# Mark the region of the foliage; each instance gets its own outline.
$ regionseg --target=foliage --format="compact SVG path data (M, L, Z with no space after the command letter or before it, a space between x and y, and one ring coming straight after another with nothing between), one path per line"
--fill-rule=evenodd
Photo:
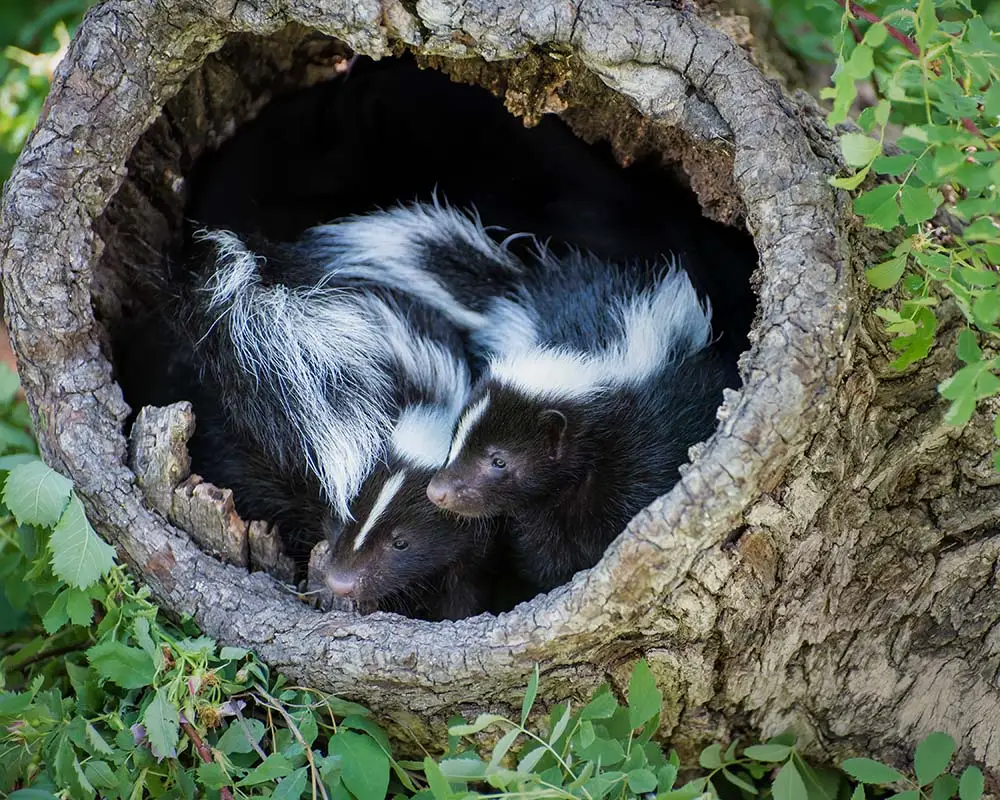
M0 583L4 645L0 671L0 793L14 799L251 797L380 800L388 795L429 800L514 797L597 800L773 797L777 800L863 800L866 786L893 786L901 800L978 800L983 790L982 771L970 766L958 778L947 772L956 744L945 734L933 734L917 746L912 776L867 759L848 759L843 772L807 765L787 734L750 747L714 744L702 751L698 765L685 766L655 740L664 699L645 660L635 664L623 704L606 685L578 710L565 703L552 706L539 731L530 723L540 688L538 668L531 678L517 720L485 713L472 722L454 721L447 751L416 762L396 760L385 732L365 708L315 690L290 685L243 648L221 647L188 624L176 625L163 618L144 587L137 587L87 522L70 482L40 462L27 430L27 411L16 395L17 378L0 367L0 418L12 429L0 443L0 472L6 473L0 505ZM476 744L492 728L499 734L488 750Z
M926 357L935 342L941 297L952 297L966 323L958 338L957 355L963 365L938 388L950 404L945 421L958 426L968 423L980 401L1000 394L1000 358L996 354L1000 333L1000 37L1000 3L965 0L915 0L864 4L830 0L789 3L771 1L787 15L778 28L803 57L834 61L833 85L820 95L832 101L829 123L844 123L858 101L858 87L868 85L875 100L857 115L858 130L841 135L843 157L855 174L831 180L837 188L859 190L853 206L869 228L902 233L902 239L883 261L867 270L867 279L879 291L899 287L897 305L878 309L897 355L892 366L901 370ZM938 215L939 210L947 212L961 224L960 230L949 230ZM979 347L977 333L988 345L986 353ZM994 427L1000 440L1000 417ZM994 459L1000 470L999 450Z
M70 34L91 0L57 0L42 4L35 0L5 0L0 5L0 184L6 179L17 155L34 125L47 92L53 71L68 46Z

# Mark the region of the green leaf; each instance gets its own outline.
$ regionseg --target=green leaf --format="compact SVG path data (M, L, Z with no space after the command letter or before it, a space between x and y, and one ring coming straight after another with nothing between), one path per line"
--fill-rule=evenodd
M932 217L943 200L942 195L937 190L924 187L915 187L906 184L900 191L900 205L906 224L915 224L926 221Z
M699 765L706 769L717 769L722 767L723 763L721 755L721 744L715 743L705 748L699 755Z
M305 790L308 778L308 767L303 766L283 778L279 781L271 795L271 800L299 800L302 794Z
M255 785L279 779L291 774L293 770L292 762L281 752L271 754L236 785L241 787ZM339 738L340 734L331 739L331 745L334 739Z
M867 225L884 230L892 230L898 223L899 214L898 193L899 187L892 184L884 184L862 193L854 200L853 207L855 212L863 216Z
M959 794L960 800L980 800L984 790L984 778L983 774L979 768L975 766L969 766L964 771L961 776L959 783Z
M448 800L452 794L450 787L439 766L429 757L425 757L424 762L424 772L430 788L435 800Z
M935 11L934 0L920 0L917 11L916 37L916 41L922 52L927 50L932 38L938 27L938 22Z
M536 663L531 677L528 684L525 695L522 702L521 717L521 726L524 727L535 700L537 694L539 679L539 665Z
M598 738L588 747L578 749L577 754L579 758L588 761L598 761L605 766L612 766L621 762L625 756L624 746L616 739L599 738Z
M12 403L20 387L19 376L5 364L0 364L0 406L7 407Z
M35 460L12 468L7 477L3 493L3 502L15 517L20 524L31 524L46 527L53 527L59 520L68 503L73 483L40 461Z
M342 779L347 789L359 800L384 800L389 781L389 759L378 744L368 735L344 731L339 733L329 739L328 754L339 755L343 758L343 768Z
M921 800L921 793L917 790L908 790L896 793L890 796L889 800Z
M581 720L605 719L610 717L614 714L618 707L617 701L611 693L610 688L604 686L581 711Z
M500 715L481 713L472 724L453 725L449 727L449 734L457 736L475 734L496 723L506 719Z
M862 44L856 47L847 61L845 65L845 70L856 80L864 80L870 75L874 67L874 63L872 49L866 45Z
M931 800L950 800L955 796L959 789L959 782L956 778L949 774L945 774L938 777L934 782L932 788Z
M675 765L668 763L659 769L657 774L658 784L658 791L663 792L672 789L677 777L678 770Z
M827 180L831 186L849 191L853 191L862 183L869 173L870 167L866 166L852 175L843 177L831 177Z
M886 41L888 34L885 24L880 22L874 24L868 29L863 38L863 42L873 48L878 48Z
M532 772L539 762L548 752L546 748L539 746L523 755L517 766L516 772L523 775Z
M881 151L881 141L860 133L847 133L842 136L840 141L842 153L845 161L849 166L862 167L869 165Z
M105 740L91 722L87 722L85 730L87 739L94 752L104 755L111 755L115 752Z
M203 763L198 766L197 770L197 774L199 782L204 788L213 789L217 789L231 785L232 781L226 774L221 765L214 763Z
M845 760L840 767L849 775L862 783L878 785L892 783L903 780L904 776L894 769L874 760L866 758L854 758Z
M251 718L246 720L235 719L220 737L218 741L217 748L225 754L230 755L237 753L251 753L254 749L253 745L259 743L265 732L265 726L261 721Z
M67 607L68 593L71 590L67 589L56 595L51 605L42 618L42 623L43 627L48 634L53 634L65 625L69 620L69 615Z
M76 626L87 627L91 624L94 616L94 608L90 595L86 592L73 588L66 589L67 599L67 609L70 621Z
M753 784L745 780L734 773L727 769L723 769L722 774L729 782L746 792L755 795L760 794Z
M750 746L745 749L743 754L747 757L762 762L778 762L787 760L791 754L792 748L785 745L767 744Z
M176 747L179 740L179 716L178 711L169 698L167 688L162 686L156 692L154 699L147 707L142 717L142 721L145 728L153 755L158 759L176 757Z
M988 326L994 324L1000 316L1000 292L994 290L985 292L974 300L972 310L974 317L979 324Z
M627 780L629 788L634 794L642 794L655 791L657 787L657 779L653 772L647 769L636 769L627 773Z
M8 800L60 800L60 798L48 791L39 789L27 788L29 789L20 789L8 795Z
M249 653L249 649L227 646L222 648L219 653L219 659L224 661L229 660L239 660L245 657Z
M872 168L876 173L885 175L896 176L900 175L909 170L916 160L914 156L910 154L903 154L894 156L880 156L873 161Z
M633 729L639 727L660 713L662 705L662 693L657 689L654 678L648 664L645 659L641 659L636 664L632 671L629 683L628 698L629 724Z
M804 800L807 796L806 786L793 761L788 761L779 771L773 782L772 793L774 800Z
M441 771L449 781L466 782L484 780L486 775L487 764L478 758L447 758L441 760L440 765Z
M907 260L906 254L891 259L865 271L865 274L870 284L877 289L886 290L895 286L905 271Z
M109 640L91 647L87 652L88 661L103 679L109 680L125 689L134 689L152 685L156 672L156 668L149 654L140 649L129 647L113 640Z
M985 94L983 99L984 107L983 113L985 117L993 118L1000 117L1000 80L994 80Z
M82 504L74 494L54 529L49 541L49 546L52 553L51 565L54 574L71 585L82 589L88 587L110 571L114 564L115 549L102 541L87 521Z
M859 783L855 788L852 794L851 800L865 800L865 796L864 785Z
M91 784L103 788L115 788L118 784L118 780L111 768L106 762L98 760L90 760L84 766L84 773Z
M976 334L971 330L966 328L959 334L957 346L957 352L958 358L967 364L972 364L981 361L982 357L982 352L978 344ZM918 747L917 754L921 752ZM927 781L932 780L936 775Z

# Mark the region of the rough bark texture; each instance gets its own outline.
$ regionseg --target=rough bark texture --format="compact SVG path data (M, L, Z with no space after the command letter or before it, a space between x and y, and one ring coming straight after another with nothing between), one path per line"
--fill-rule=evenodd
M91 11L58 73L40 122L5 191L2 228L5 310L43 451L50 464L72 477L93 521L169 610L193 615L207 633L228 644L247 646L294 679L362 701L419 742L439 741L448 715L517 704L534 662L541 662L547 698L580 698L607 678L620 685L635 657L646 655L665 691L664 728L682 748L749 728L768 734L791 725L818 751L904 757L903 746L934 729L949 730L962 744L962 756L1000 764L1000 604L996 589L1000 480L990 467L991 434L983 417L961 432L945 427L935 385L952 367L946 348L902 376L888 370L887 347L858 276L879 243L865 239L825 180L836 165L832 138L810 106L786 98L731 40L693 12L629 0L537 3L520 0L295 0L108 1ZM125 406L106 357L102 324L138 298L176 236L186 167L274 94L333 74L346 49L314 32L334 37L359 52L381 56L404 43L458 79L475 81L504 94L509 107L526 116L557 108L586 137L608 137L623 160L656 149L684 170L715 217L747 223L760 250L760 315L743 363L744 389L727 395L718 432L697 451L679 486L637 516L599 564L569 584L501 616L432 625L387 615L320 614L282 590L271 578L214 560L147 506L126 463Z

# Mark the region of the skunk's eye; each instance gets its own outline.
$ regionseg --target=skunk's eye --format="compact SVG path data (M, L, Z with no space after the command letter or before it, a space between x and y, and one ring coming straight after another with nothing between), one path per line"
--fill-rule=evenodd
M409 543L404 539L396 538L398 539L394 539L392 545L394 549L402 551L409 547Z
M497 469L503 469L507 466L505 460L499 457L494 457L492 460L492 466Z

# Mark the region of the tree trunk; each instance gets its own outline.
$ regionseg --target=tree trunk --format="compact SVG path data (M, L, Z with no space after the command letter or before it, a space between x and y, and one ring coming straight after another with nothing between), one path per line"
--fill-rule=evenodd
M861 275L883 242L866 236L826 179L838 166L834 139L808 101L790 99L762 75L745 51L695 11L633 0L533 3L516 0L321 0L109 2L92 9L58 72L40 122L5 189L2 226L5 310L43 453L50 464L72 477L93 522L167 609L193 618L222 643L248 647L296 681L364 702L411 742L440 742L448 715L516 706L534 664L540 662L546 699L582 698L607 678L620 686L635 658L646 655L665 692L663 719L671 740L685 748L751 728L768 735L791 726L814 751L828 755L862 752L900 762L915 739L937 728L952 733L966 758L1000 764L1000 607L995 578L1000 560L1000 478L991 467L992 435L984 415L962 430L947 428L935 386L953 367L947 346L902 375L888 369L889 351ZM700 446L677 488L638 515L595 568L508 614L433 625L384 614L318 613L281 589L270 577L215 560L146 505L127 464L123 423L128 412L108 361L106 326L134 306L178 235L186 172L199 152L218 143L274 94L334 75L347 49L379 57L404 44L436 67L502 94L513 111L528 118L555 108L585 137L610 139L623 160L656 150L686 171L708 214L749 227L760 253L758 319L742 364L744 387L727 394L716 435Z

